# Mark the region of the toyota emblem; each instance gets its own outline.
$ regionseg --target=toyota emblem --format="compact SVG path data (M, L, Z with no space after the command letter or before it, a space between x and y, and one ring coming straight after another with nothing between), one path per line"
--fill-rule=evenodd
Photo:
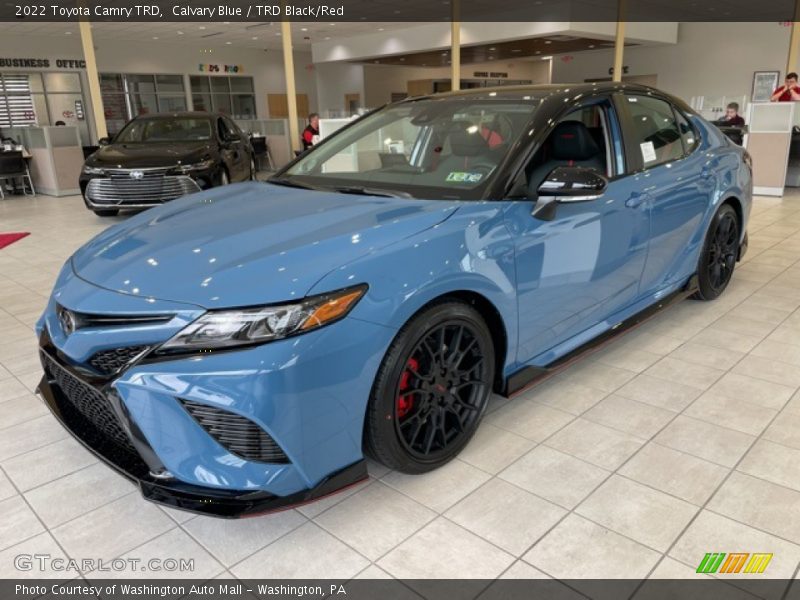
M63 308L59 308L58 314L58 318L64 333L67 336L71 335L75 330L76 328L76 321L74 316L72 312L62 307Z
M130 172L130 178L136 180L140 180L144 177L144 173L139 170L135 170Z

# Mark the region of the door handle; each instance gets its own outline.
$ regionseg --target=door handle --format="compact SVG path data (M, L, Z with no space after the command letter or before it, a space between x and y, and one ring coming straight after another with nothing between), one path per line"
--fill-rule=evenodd
M625 202L626 207L633 208L638 208L642 204L647 201L649 201L651 197L649 193L633 192Z

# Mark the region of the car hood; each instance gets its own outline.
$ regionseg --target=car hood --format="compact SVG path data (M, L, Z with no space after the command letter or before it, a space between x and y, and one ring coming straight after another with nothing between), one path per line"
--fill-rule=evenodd
M286 301L301 298L326 274L366 254L440 223L455 212L457 205L451 202L362 196L302 190L249 181L194 194L149 210L105 231L76 252L71 261L77 276L95 285L122 293L195 304L206 308L248 306Z
M140 168L173 166L180 162L184 164L188 164L201 161L211 155L212 147L209 141L197 142L138 144L113 144L102 147L91 155L86 162L87 166L115 168Z

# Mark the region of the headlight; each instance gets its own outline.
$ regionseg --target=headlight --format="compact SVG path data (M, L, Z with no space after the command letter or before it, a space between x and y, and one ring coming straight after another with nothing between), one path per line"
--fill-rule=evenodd
M207 170L213 167L214 163L214 159L209 159L197 163L185 165L181 165L177 168L183 173L186 173L194 171L198 171Z
M185 352L220 349L264 343L313 330L343 318L356 304L367 290L366 284L308 298L296 303L227 311L213 311L205 314L185 328L160 347L156 353L161 355Z
M83 169L83 173L85 174L96 175L100 175L104 174L104 170L105 169L96 167L88 166L84 166Z

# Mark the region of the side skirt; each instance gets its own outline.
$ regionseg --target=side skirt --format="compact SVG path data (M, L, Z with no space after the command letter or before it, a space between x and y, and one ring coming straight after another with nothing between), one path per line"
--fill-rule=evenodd
M512 374L507 378L502 396L511 398L535 386L582 358L597 351L618 336L623 335L642 324L662 311L692 295L698 288L697 278L695 274L685 286L614 326L605 332L547 365L543 367L533 366L526 366Z

